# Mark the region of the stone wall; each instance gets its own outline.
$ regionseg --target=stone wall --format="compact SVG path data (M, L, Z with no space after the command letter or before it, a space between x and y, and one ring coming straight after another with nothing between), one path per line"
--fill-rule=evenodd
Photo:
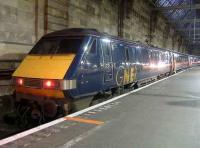
M0 27L0 59L21 59L30 49L34 44L36 40L35 27L35 0L0 0L0 22L1 20ZM39 17L43 20L44 19L40 17L43 16L43 6L39 2L38 11L41 15L37 16ZM38 24L38 29L40 33L38 33L40 36L43 35L43 26L42 24Z
M36 41L45 33L70 27L76 27L97 28L99 31L106 32L113 35L118 35L118 23L119 21L118 4L117 0L0 0L0 40L0 59L5 59L9 58L14 59L20 58L29 51ZM123 23L123 37L130 40L136 40L145 43L150 43L156 46L175 50L184 52L185 50L184 41L179 34L175 33L173 27L166 23L166 20L162 14L158 12L153 23L153 29L150 24L152 23L151 18L151 10L152 6L145 0L132 0L131 5L128 5L130 10L125 12Z

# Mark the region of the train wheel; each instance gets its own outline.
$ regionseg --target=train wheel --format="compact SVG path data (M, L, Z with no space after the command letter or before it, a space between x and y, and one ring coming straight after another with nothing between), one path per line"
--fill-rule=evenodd
M17 104L16 109L16 114L18 118L16 121L16 124L21 127L24 128L22 127L27 127L29 124L30 119L31 107L26 104L22 103L18 103L20 104Z
M53 101L51 100L47 100L43 103L42 107L42 111L45 117L45 118L49 119L53 118L52 119L56 117L58 109L58 108L57 104Z
M109 92L101 94L99 94L95 95L89 105L90 106L92 106L103 102L110 99L111 97L112 99L112 91L109 91Z
M72 111L72 105L70 101L66 103L64 103L63 107L62 111L63 109L62 115L63 113L63 116L70 114Z
M129 89L129 91L139 88L138 83L139 82L134 82L125 86L127 87L125 88Z
M120 94L120 89L121 88L117 87L115 88L114 88L110 91L112 91L112 96L116 96Z
M103 99L98 98L94 98L91 102L89 106L93 106L98 104L104 101L101 100Z

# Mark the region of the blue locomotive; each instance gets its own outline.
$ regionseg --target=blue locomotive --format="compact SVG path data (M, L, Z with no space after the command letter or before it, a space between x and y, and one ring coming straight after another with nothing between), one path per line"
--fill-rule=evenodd
M113 93L120 89L126 88L137 87L139 83L145 83L159 77L169 75L179 70L187 68L199 64L199 57L171 51L159 48L148 46L138 42L129 41L103 33L101 33L94 29L89 29L73 28L50 33L44 36L43 36L26 57L14 73L13 75L15 83L15 101L19 109L20 108L29 107L29 115L33 118L37 118L43 115L46 117L53 118L60 114L66 114L73 108L89 105L97 95L109 92Z

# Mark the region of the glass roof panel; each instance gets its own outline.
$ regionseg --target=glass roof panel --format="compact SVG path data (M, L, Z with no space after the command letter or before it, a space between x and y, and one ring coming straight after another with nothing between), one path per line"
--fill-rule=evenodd
M176 29L177 30L182 32L186 39L188 39L188 41L192 41L191 43L193 44L197 42L193 42L193 41L196 37L200 38L200 9L185 9L184 7L181 9L175 9L175 8L167 10L166 9L162 11L171 23L175 25ZM184 5L191 6L196 4L200 4L200 0L157 0L154 4L158 7L165 7L182 6L186 6ZM180 21L183 21L183 23L180 23ZM199 21L196 21L197 20ZM189 37L191 38L188 38Z

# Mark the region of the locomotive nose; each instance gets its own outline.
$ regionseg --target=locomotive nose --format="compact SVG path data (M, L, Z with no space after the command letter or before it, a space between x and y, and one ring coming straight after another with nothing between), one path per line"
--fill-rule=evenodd
M63 79L73 60L75 56L74 54L69 54L67 55L48 56L30 56L32 55L27 56L21 64L14 73L13 76L16 77L36 78L43 79Z

